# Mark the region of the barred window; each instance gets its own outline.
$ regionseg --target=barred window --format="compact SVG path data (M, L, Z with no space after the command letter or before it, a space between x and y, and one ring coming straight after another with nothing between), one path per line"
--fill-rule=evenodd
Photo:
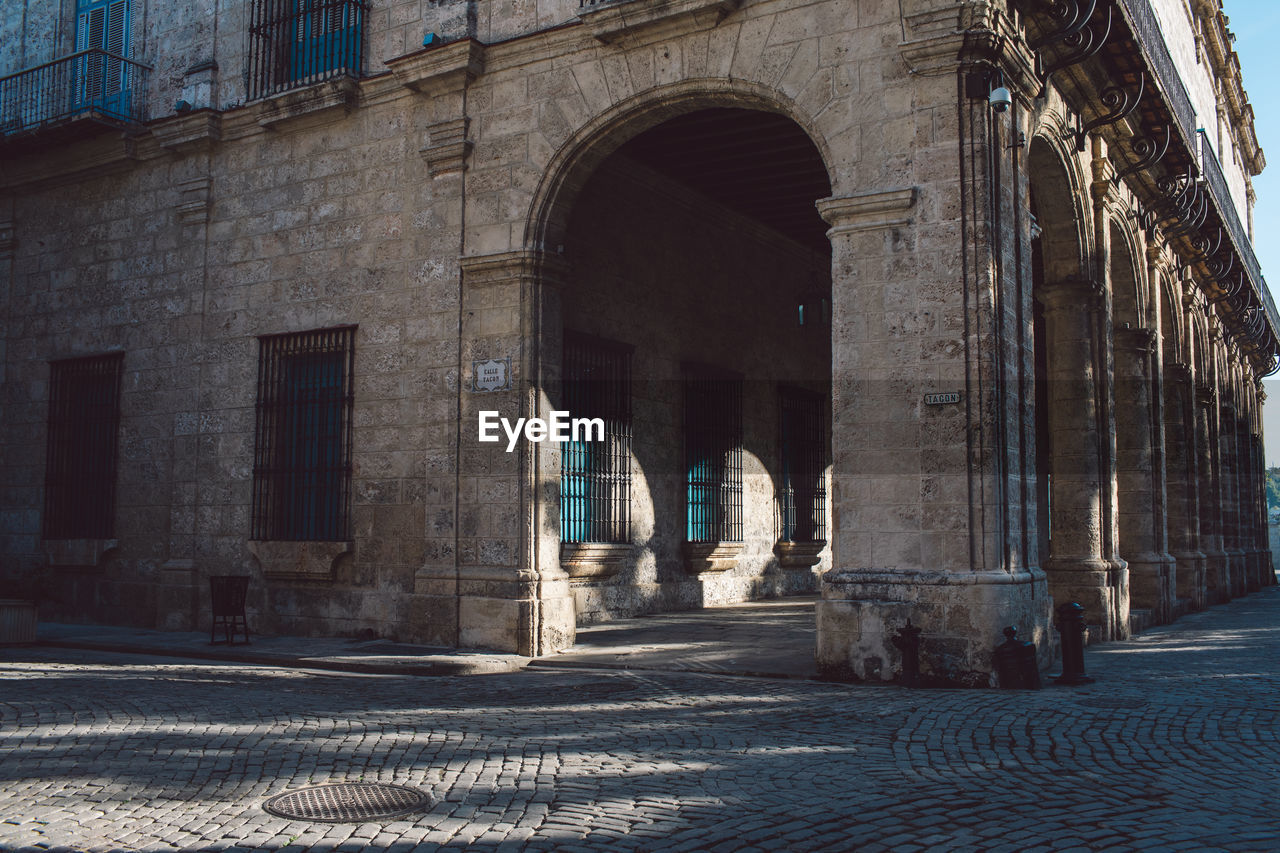
M249 84L250 99L264 97L293 88L345 75L357 78L362 76L364 19L369 5L363 0L254 0L252 13Z
M561 502L561 541L569 543L630 543L631 443L632 429L630 359L630 346L566 332L564 342L563 372L564 404L571 418L600 418L604 424L604 440L582 440L595 437L580 435L562 445Z
M743 540L742 510L743 506L743 413L742 402L743 384L740 376L698 365L686 364L684 378L684 418L686 493L686 537L689 542L738 542Z
M781 511L781 540L793 542L811 542L826 541L826 495L824 479L824 449L825 445L824 400L820 395L800 389L785 386L779 389L781 478L779 500Z
M349 540L354 352L354 327L338 328L260 338L252 517L253 540L332 541Z
M119 410L123 353L51 362L50 394L43 536L47 539L108 539L113 537L114 528Z

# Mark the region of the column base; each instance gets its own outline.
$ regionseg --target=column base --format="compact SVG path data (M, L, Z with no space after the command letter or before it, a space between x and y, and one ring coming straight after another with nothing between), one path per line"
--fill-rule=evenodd
M1129 574L1131 610L1136 609L1150 610L1154 624L1163 625L1173 621L1176 601L1176 570L1174 557L1168 554L1142 553L1126 557Z
M1214 605L1224 603L1230 599L1228 580L1227 554L1224 550L1205 550L1206 556L1206 605Z
M1234 548L1226 548L1227 562L1227 589L1229 598L1236 598L1245 594L1247 590L1247 559L1244 551Z
M1249 567L1246 585L1248 593L1260 591L1266 584L1265 572L1267 552L1256 549L1248 552L1247 557Z
M902 668L901 653L892 640L908 620L921 630L920 672L925 685L994 686L992 655L1006 626L1018 627L1019 639L1035 642L1041 669L1053 663L1054 637L1049 630L1051 609L1044 576L1038 569L1011 575L1003 572L959 572L858 569L835 569L823 575L820 601L816 604L818 673L833 680L887 682L898 676Z
M465 567L455 576L444 577L440 572L419 571L415 579L417 615L411 619L413 632L425 641L463 648L483 649L531 657L550 654L572 646L576 639L574 602L567 575L560 571L549 577L537 578L526 572L496 568Z
M1202 611L1206 606L1206 555L1199 551L1177 551L1172 555L1176 561L1176 598L1186 600L1192 612Z
M156 590L156 628L169 631L194 631L198 623L198 607L199 601L198 576L193 559L176 559L165 562L160 568L160 581Z
M1131 637L1128 568L1124 560L1109 560L1099 557L1061 557L1053 556L1046 562L1045 570L1048 580L1048 590L1056 606L1071 602L1079 603L1084 609L1086 622L1090 627L1090 640L1096 642L1122 640Z

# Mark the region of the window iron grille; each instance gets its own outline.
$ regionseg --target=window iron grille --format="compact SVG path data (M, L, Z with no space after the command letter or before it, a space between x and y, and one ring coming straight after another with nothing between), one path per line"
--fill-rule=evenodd
M250 30L250 47L248 88L250 99L262 98L295 88L343 76L359 78L363 75L364 20L369 7L363 0L254 0Z
M113 537L116 500L117 457L123 353L51 362L50 394L43 534L45 539L109 539Z
M561 500L561 541L571 543L630 543L631 450L632 428L631 393L631 348L625 345L566 332L563 351L563 402L571 418L600 418L604 424L603 440L570 440L562 445Z
M781 510L780 540L794 542L817 542L826 540L825 449L826 445L825 402L820 395L797 388L784 387L779 389L781 478L779 501Z
M702 366L685 365L684 382L684 424L686 491L686 540L692 543L723 542L739 542L743 540L743 384L740 376Z
M351 480L354 347L354 326L260 338L252 510L252 539L261 540L312 541L342 541L350 538L349 513Z

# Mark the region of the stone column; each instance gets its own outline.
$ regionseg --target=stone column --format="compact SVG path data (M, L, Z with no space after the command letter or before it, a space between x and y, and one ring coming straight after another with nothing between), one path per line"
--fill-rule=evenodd
M966 373L1004 369L991 361L980 364L953 326L930 326L932 339L911 346L924 357L903 358L904 316L921 317L907 300L932 301L931 312L969 324L953 265L928 262L930 267L949 271L937 286L914 265L924 264L910 221L914 214L915 190L902 189L825 199L818 210L831 225L833 292L832 525L833 569L824 576L817 611L817 664L828 676L883 681L893 676L899 656L892 637L909 622L922 629L922 667L927 675L986 686L991 670L991 654L1005 625L1015 625L1047 651L1048 600L1042 575L1026 570L1005 570L1003 550L985 546L987 528L996 528L1002 515L992 477L973 460L998 456L992 431L972 427L973 420L989 423L983 414L990 399L966 392ZM927 405L927 394L960 391L959 400ZM959 245L935 246L933 251L958 251Z
M1226 591L1229 598L1239 597L1244 592L1245 556L1242 547L1242 523L1240 499L1240 462L1235 402L1228 399L1221 399L1218 412L1219 422L1219 441L1223 546L1226 556Z
M1199 550L1200 533L1197 482L1197 458L1194 441L1194 389L1190 368L1182 363L1166 363L1164 367L1165 427L1169 548L1176 561L1175 594L1181 605L1197 611L1205 607L1204 575L1205 571L1205 554Z
M1111 484L1104 481L1102 460L1111 440L1099 426L1099 378L1097 370L1099 348L1097 315L1105 295L1099 283L1077 278L1046 285L1039 297L1044 306L1048 351L1048 416L1052 465L1050 492L1050 556L1046 565L1049 589L1056 605L1078 601L1095 624L1100 623L1104 640L1127 636L1127 624L1120 624L1116 617L1119 593L1116 572L1126 570L1107 557L1108 517L1104 509L1110 502Z
M1165 491L1162 453L1158 455L1152 366L1156 343L1154 331L1143 328L1121 328L1115 330L1115 368L1117 439L1116 459L1120 552L1128 566L1132 608L1149 609L1156 624L1166 624L1173 619L1175 568L1172 557L1165 551Z
M1245 552L1245 560L1247 568L1245 579L1245 592L1254 592L1261 589L1260 512L1259 470L1255 448L1256 437L1252 434L1252 404L1246 399L1244 413L1238 423L1238 441L1242 455L1243 485L1241 500L1243 531L1242 547Z
M487 648L531 656L545 655L574 644L576 618L567 575L559 566L559 458L552 442L530 442L521 437L509 453L506 440L479 442L480 411L493 411L513 424L520 418L547 418L550 406L546 388L559 377L560 341L560 291L565 269L557 257L537 252L517 251L462 259L461 380L459 392L458 521L457 565L453 577L430 576L428 568L418 574L418 591L434 597L456 598L457 646Z
M1223 547L1221 496L1219 492L1216 393L1209 383L1201 381L1196 383L1196 447L1198 459L1199 481L1201 549L1206 554L1206 604L1216 604L1227 600L1227 555Z

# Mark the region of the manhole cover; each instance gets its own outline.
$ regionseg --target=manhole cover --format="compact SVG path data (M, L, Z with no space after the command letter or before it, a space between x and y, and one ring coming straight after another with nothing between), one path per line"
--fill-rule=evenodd
M425 807L431 802L429 796L422 792L405 786L381 783L340 783L309 787L277 795L264 802L264 809L273 815L294 820L341 823L370 821L394 817Z

